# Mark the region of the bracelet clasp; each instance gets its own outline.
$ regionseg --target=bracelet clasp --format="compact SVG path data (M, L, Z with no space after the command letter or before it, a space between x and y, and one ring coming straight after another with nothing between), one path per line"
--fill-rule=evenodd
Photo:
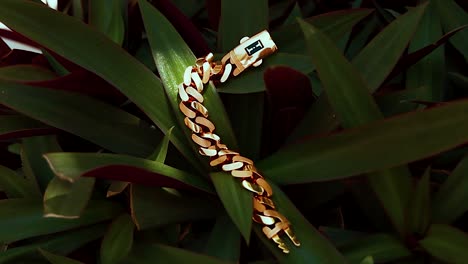
M236 76L249 67L253 65L255 67L259 66L262 62L262 59L272 54L277 51L277 47L267 30L265 30L251 37L245 37L240 40L241 44L232 50L222 58L223 66L229 59L232 64L236 66L233 72L234 76Z

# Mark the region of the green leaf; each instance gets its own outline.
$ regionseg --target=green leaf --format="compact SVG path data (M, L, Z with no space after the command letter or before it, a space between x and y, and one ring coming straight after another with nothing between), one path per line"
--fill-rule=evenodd
M304 20L313 25L321 30L333 40L337 42L348 32L350 32L355 25L364 18L374 11L371 9L352 9L354 10L337 11L315 16ZM301 54L305 54L306 48L301 29L298 23L294 23L280 28L279 30L272 32L272 37L281 52Z
M254 231L256 233L279 262L279 263L290 264L315 263L334 264L347 263L345 259L329 241L313 227L310 223L300 212L288 198L284 192L275 184L270 182L274 194L272 198L276 206L276 209L290 221L292 229L301 244L299 247L294 246L287 236L282 235L281 237L290 250L290 254L285 254L279 249L273 241L268 239L262 232L260 224L254 224Z
M445 60L444 47L442 46L436 49L426 56L420 61L408 69L406 77L406 89L416 89L420 87L426 87L427 94L421 99L424 101L442 101L443 99L445 84ZM438 12L434 1L430 1L427 10L423 16L415 35L409 46L408 52L413 52L425 47L437 41L443 34Z
M468 246L468 236L463 232L457 229L447 225L443 225L433 224L430 229L426 237L419 242L422 248L428 252L431 255L447 263L464 263L468 258L468 253L466 249Z
M347 128L358 126L383 118L382 114L378 108L372 97L369 93L369 89L356 68L345 58L339 50L327 37L312 26L300 21L312 59L317 68L318 73L330 104L339 118L343 127ZM395 168L390 170L376 172L368 175L368 180L374 191L383 205L396 228L399 232L403 234L405 226L405 216L404 212L406 207L410 183L409 180L409 171L404 169ZM340 79L335 77L340 75Z
M221 0L221 15L219 23L218 42L218 46L221 51L227 52L238 45L241 38L245 36L249 37L263 30L268 28L268 0L262 0L253 1L245 0L231 1L229 0ZM243 19L238 19L240 14Z
M295 23L297 18L302 18L302 12L300 7L298 3L294 3L294 7L293 8L289 14L286 20L284 21L283 26Z
M83 23L49 8L39 6L27 1L5 0L0 2L0 16L3 22L9 27L77 64L95 73L113 85L123 93L133 102L165 133L173 126L175 122L163 88L159 79L147 68L102 34L89 28ZM198 164L180 129L174 129L172 141L178 150L194 165ZM80 112L90 108L94 116L101 112L88 104L81 104L89 106L85 108L81 107ZM102 118L88 126L80 126L90 128L103 122L107 118ZM117 133L107 133L103 132L99 135L105 135L108 139ZM123 141L121 138L109 140L115 143ZM141 136L133 136L134 140L141 140Z
M112 181L112 182L107 191L107 197L111 197L112 196L117 195L123 192L130 184L129 182L116 181Z
M429 94L428 87L422 86L422 87L411 89L406 89L398 91L387 93L380 96L375 97L376 102L384 115L388 117L412 111L417 109L420 105L414 101L424 101L424 98L427 98L427 94Z
M116 215L121 212L121 208L115 204L107 201L95 201L91 204L87 208L80 218L71 220L67 219L47 218L43 217L42 204L38 201L23 199L9 199L0 201L0 226L9 227L0 229L0 238L2 242L9 243L23 239L41 235L50 234L96 223L112 218Z
M57 255L46 251L42 249L39 249L39 252L52 264L78 264L83 263L69 258L63 256Z
M54 72L60 76L64 76L70 73L69 71L54 58L52 54L51 54L45 49L41 49L41 51L45 58L46 58L50 65L54 70Z
M75 182L84 174L94 169L102 168L107 166L118 165L124 165L134 167L165 176L169 178L207 192L213 193L212 188L208 182L200 177L172 167L159 162L124 155L97 153L52 153L45 155L45 158L56 175L70 182Z
M11 66L0 67L0 79L12 81L40 81L49 80L57 78L56 74L45 68L37 66L31 65L13 65Z
M339 228L320 226L319 231L322 233L338 248L347 244L351 244L353 242L363 238L367 235L366 233L350 230Z
M382 84L387 76L391 72L406 48L418 27L418 25L423 16L427 5L424 4L410 10L406 13L395 20L377 35L352 61L353 65L358 69L366 83L370 91L373 92Z
M147 156L154 148L155 142L158 137L156 131L149 128L144 128L140 126L140 119L119 109L89 97L73 93L29 86L2 81L0 81L0 103L1 103L22 113L37 120L79 136L105 148L115 152L132 154L139 156Z
M458 5L454 0L434 0L435 6L438 12L443 26L444 32L448 32L458 27L468 24L468 15L465 10ZM457 33L454 37L450 38L450 42L459 52L463 54L465 60L468 60L468 51L466 47L468 46L468 30L464 29L463 31Z
M108 0L99 0L95 1L89 1L89 24L93 26L100 31L106 35L112 40L119 45L122 45L124 39L125 33L125 28L124 23L123 12L121 9L122 5L121 5L120 1Z
M39 255L37 249L40 248L59 254L66 255L88 243L101 237L105 232L107 225L105 224L100 224L89 227L81 228L74 230L68 231L65 233L61 233L48 236L37 241L31 241L28 245L11 248L0 254L0 263L19 263L25 258L30 258Z
M44 192L46 188L50 181L54 178L54 174L49 167L46 161L43 157L43 154L50 152L54 152L61 151L61 148L55 136L40 136L34 137L26 138L22 140L22 152L23 168L27 170L31 174L30 177L35 179L42 193Z
M154 227L158 227L172 223L177 223L214 217L219 209L219 205L208 199L204 196L199 196L192 195L167 188L157 188L132 184L130 191L131 214L135 224L140 231Z
M278 183L285 184L299 183L339 179L376 170L392 167L427 157L455 147L468 141L468 117L464 114L468 109L468 101L449 103L428 110L401 115L394 118L377 121L355 129L350 129L328 136L304 140L296 144L291 144L257 164L258 168L271 179Z
M371 36L376 30L380 24L378 16L379 15L374 13L366 22L368 22L363 25L363 28L352 38L346 51L346 57L351 58L353 58L365 47L369 40Z
M438 223L451 223L468 211L468 195L467 191L468 185L468 179L466 175L468 171L468 156L465 156L458 164L457 166L443 184L435 195L432 205L432 214L433 222Z
M217 219L215 224L212 230L206 243L205 249L203 252L206 254L217 258L235 263L239 262L241 242L241 236L239 231L230 218L227 214L221 214Z
M114 220L109 229L107 233L104 237L102 242L100 251L101 261L102 264L109 264L118 263L122 261L129 253L132 247L133 243L134 224L131 218L128 214L124 214Z
M461 88L468 89L468 77L456 72L449 72L448 75L451 81L453 81L457 86Z
M240 182L228 173L224 172L218 172L209 174L215 186L217 192L228 214L241 233L247 243L249 244L252 224L253 200L252 194L241 186Z
M73 16L80 20L84 20L83 5L82 0L72 0L72 4Z
M370 92L374 92L385 80L392 70L405 50L417 27L418 23L422 16L426 5L422 5L411 10L394 21L378 34L352 61L353 64L361 75L361 78L367 86ZM293 136L296 139L313 134L322 134L330 131L337 127L339 122L326 96L321 95L296 130ZM316 120L323 120L318 126L310 126L311 123L317 124Z
M198 152L198 147L191 139L190 131L184 124L184 116L180 111L179 107L178 86L182 82L185 69L189 66L194 65L196 58L184 41L167 19L156 9L144 0L140 0L139 3L150 45L152 49L153 57L167 93L171 105L176 114L176 119L178 120L179 128L185 132L187 146L191 146L193 153L206 164L206 160L201 158ZM204 105L208 110L210 114L210 119L216 126L218 135L223 139L224 143L232 148L236 148L237 144L223 106L213 85L210 84L204 88ZM176 124L173 121L172 125Z
M6 194L8 198L39 198L40 194L31 182L25 179L19 175L14 171L4 166L0 165L0 190Z
M386 234L374 234L359 240L350 243L340 248L340 250L351 263L359 264L364 258L368 256L372 256L377 263L385 263L400 259L406 257L411 256L411 252L404 246L404 244L394 237L390 235Z
M153 160L157 162L164 163L167 155L168 148L171 135L174 127L171 127L168 132L164 137L163 139L156 148L152 155L147 159L152 160Z
M150 244L148 245L142 245L137 247L133 250L131 255L123 262L126 264L152 264L156 262L161 263L173 264L186 263L220 264L226 264L231 262L226 262L209 256L203 255L193 252L179 248L156 244Z
M372 256L368 256L364 258L360 263L361 264L374 264L374 258Z
M344 57L332 41L314 27L300 20L300 24L303 29L313 63L315 64L320 79L323 85L330 103L341 121L341 124L345 127L351 127L364 124L383 117L371 96L365 82L362 78L357 70ZM340 75L340 79L335 77Z
M431 169L429 166L426 170L422 178L418 182L412 195L410 202L411 203L408 209L410 210L408 214L410 230L417 234L422 235L426 232L429 227L431 219L430 206L430 177Z
M95 180L94 178L79 178L72 182L62 178L56 177L51 180L44 194L44 216L47 217L74 219L79 217L87 205L93 191Z
M237 137L239 146L238 150L242 155L255 161L259 158L262 139L262 134L264 111L265 93L250 93L248 94L231 94L223 96L226 110L229 114L229 117L234 128L233 129ZM262 81L264 79L260 77Z

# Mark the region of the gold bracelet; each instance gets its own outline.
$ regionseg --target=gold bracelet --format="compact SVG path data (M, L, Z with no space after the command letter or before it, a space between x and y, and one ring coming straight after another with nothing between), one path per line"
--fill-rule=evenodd
M255 167L253 161L228 148L220 142L220 137L213 133L216 127L208 118L208 111L202 104L204 100L202 93L205 84L210 81L223 83L232 75L236 76L246 69L251 66L257 67L262 63L262 59L275 52L277 48L266 29L265 30L250 38L245 37L240 40L241 44L224 56L221 61L213 62L213 54L211 53L202 58L198 58L195 65L186 68L183 82L179 86L179 95L181 99L179 106L180 110L185 116L184 123L192 132L192 139L199 147L199 154L210 157L210 165L214 167L220 167L224 170L240 180L243 187L253 193L253 220L263 225L262 231L268 239L272 239L284 253L289 253L289 249L280 237L284 232L296 246L301 246L291 229L289 221L277 211L271 197L273 193L271 187Z

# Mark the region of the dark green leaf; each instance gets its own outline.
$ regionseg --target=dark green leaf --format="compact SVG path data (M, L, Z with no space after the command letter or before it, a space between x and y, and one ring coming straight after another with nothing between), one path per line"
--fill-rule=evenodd
M196 144L191 140L190 131L184 124L184 116L179 109L178 85L182 82L185 69L195 63L196 58L184 41L167 19L157 10L144 0L140 0L139 3L153 55L154 59L173 109L176 113L176 118L179 124L179 128L185 132L186 136L186 142L190 142L187 146L192 146L193 153L200 158ZM209 85L205 87L204 96L204 105L210 113L210 119L216 126L218 135L224 140L224 144L226 144L232 148L236 148L236 141L223 107L222 103L219 98L213 85Z
M48 8L39 6L27 1L5 0L0 2L0 16L5 24L12 29L22 34L62 56L95 73L116 87L147 114L154 123L165 133L173 126L175 122L163 88L159 79L147 68L102 34L89 28L84 23ZM174 129L172 142L194 165L198 164L184 138L180 129ZM122 138L110 140L111 136L116 134L103 132L99 135L104 135L111 141L115 144L122 141ZM96 115L102 112L87 104L81 104L89 106L85 108L81 107L80 112L89 109ZM101 118L92 125L82 125L83 128L90 128L108 119ZM133 136L134 140L141 140L141 136ZM147 143L145 147L151 147ZM45 33L43 29L48 29Z
M368 256L372 256L377 263L384 263L400 259L401 258L410 256L411 252L404 246L404 244L394 237L386 234L375 234L353 242L340 248L340 250L351 263L359 264L364 258Z
M375 97L376 102L384 115L387 117L412 111L417 109L420 105L414 101L424 101L424 99L429 92L427 87L423 86L418 88L412 89L406 89L394 92L387 93L380 96Z
M448 32L458 27L468 24L468 15L464 9L457 5L457 3L453 0L434 0L435 7L438 12L443 26L444 32ZM466 28L450 39L450 43L461 53L463 54L466 60L468 60L468 49L466 48L468 45L468 31Z
M166 158L169 144L172 131L174 127L170 128L166 135L165 135L163 139L156 148L152 155L147 159L152 160L153 160L157 162L164 163Z
M468 170L468 155L459 162L457 166L442 185L434 197L432 207L432 214L433 222L438 223L451 223L464 214L468 209L468 195L467 191L468 185L468 177L466 177Z
M8 243L36 236L54 233L100 222L112 218L121 212L121 208L115 204L107 201L95 201L91 204L87 208L80 218L71 220L67 219L47 218L43 217L42 206L41 202L27 199L9 199L0 201L0 226L4 227L0 229L0 237L2 242Z
M89 24L93 26L100 31L106 35L112 40L119 45L122 45L124 38L125 34L125 30L122 7L120 1L108 0L95 0L89 2Z
M406 77L406 89L416 89L422 87L426 87L427 94L421 98L424 101L442 101L443 97L445 82L445 60L444 47L439 47L426 56L420 61L408 69ZM408 52L413 52L429 45L437 41L443 34L436 6L434 1L430 1L425 13L421 21L414 37L409 46Z
M338 115L341 125L346 128L358 126L383 118L383 116L369 93L369 89L359 73L326 36L312 26L300 21L301 26L303 29L310 53L330 103L334 111ZM396 169L376 172L368 175L369 182L389 215L396 228L400 233L404 233L405 223L405 217L404 213L407 202L407 198L410 184L408 170L395 168ZM335 77L340 75L340 79Z
M391 167L421 159L452 148L468 141L468 118L465 114L468 110L468 101L451 103L424 111L401 115L395 118L378 121L355 129L346 130L340 133L325 137L309 139L302 141L297 144L291 144L259 163L258 167L270 178L280 183L285 184L299 183L337 179L372 171Z
M47 217L66 218L71 219L78 218L81 214L87 205L92 193L95 181L95 178L79 178L72 182L60 177L55 177L50 181L44 194L44 216Z
M57 255L46 251L42 249L39 249L39 252L52 264L78 264L83 263L69 258L63 256Z
M8 198L39 198L41 194L37 190L33 185L34 183L31 182L19 175L14 171L4 166L0 165L0 190L6 194Z
M45 49L41 49L41 51L45 58L46 58L50 65L54 70L54 72L60 76L64 76L70 73L68 70L55 59L52 54L51 54Z
M102 264L109 264L120 263L123 259L127 257L132 247L133 243L134 224L131 218L128 214L124 214L114 220L109 229L107 233L104 237L101 246L100 255Z
M337 11L328 13L312 17L304 20L320 29L332 39L337 42L348 32L350 32L355 25L364 18L374 11L370 9L353 9L355 10ZM296 23L285 26L274 32L272 32L272 37L281 52L305 54L306 48L302 32L298 24Z
M55 136L40 136L34 137L26 138L22 140L22 151L23 169L26 173L30 173L29 177L34 178L40 189L43 193L49 183L54 177L54 173L52 172L43 156L45 153L61 151L60 147Z
M351 127L364 124L374 120L382 118L380 111L370 95L365 82L362 78L357 70L344 57L335 45L322 33L312 26L300 20L300 24L304 32L313 63L316 67L330 103L337 114L341 122L344 127ZM335 77L340 75L340 79Z
M245 36L249 37L263 30L268 28L268 0L255 0L257 1L243 0L234 1L226 0L221 0L221 15L219 25L218 42L218 46L221 51L227 52L238 45L241 38ZM238 19L241 14L242 19Z
M408 209L410 210L408 214L409 220L410 230L417 234L423 235L429 227L431 219L430 206L430 175L431 171L430 166L425 172L422 178L418 182L412 195L410 202L411 203Z
M38 66L30 65L14 65L10 66L0 67L0 79L12 81L24 81L22 82L31 81L41 81L53 79L57 78L57 75L49 70Z
M215 264L225 264L230 263L209 256L203 255L193 252L179 248L156 244L151 244L147 245L136 247L132 252L132 254L122 263L129 264L152 264L156 262L161 263L169 264L192 263Z
M422 248L426 250L430 254L435 257L447 263L465 263L468 258L468 251L466 250L468 247L468 236L463 232L457 229L447 225L442 225L434 224L430 228L426 237L419 242Z
M228 173L224 172L210 173L210 175L217 192L227 212L237 227L247 243L249 242L251 232L253 207L252 194L242 187L239 181L237 180Z
M361 264L374 264L374 258L372 256L368 256L364 258L360 263Z
M139 230L144 230L149 228L162 226L167 224L184 222L192 220L204 219L214 217L219 209L219 205L208 199L204 196L198 196L186 194L173 189L149 187L131 184L131 190L130 197L132 217Z
M64 130L77 135L103 147L115 152L126 153L141 156L147 156L154 149L155 141L158 137L158 133L148 128L139 127L142 120L119 109L86 96L60 91L23 85L2 81L0 81L0 102L5 105L14 109L26 115L50 125Z
M107 224L100 224L89 227L82 228L48 236L38 241L32 241L28 245L12 248L0 254L0 263L20 263L24 258L39 255L37 249L40 248L59 254L65 255L102 236L106 230Z
M24 116L18 115L2 115L0 118L0 136L7 138L11 136L12 137L20 137L23 135L28 135L28 132L36 132L45 131L50 128L50 127L42 123Z
M165 176L171 179L207 192L214 192L207 181L199 177L181 170L174 168L159 162L124 155L95 153L52 153L45 156L55 174L59 177L71 182L74 182L79 179L82 175L95 169L101 168L114 165L124 165L134 167Z
M332 243L338 248L347 244L351 244L353 242L363 238L366 237L366 233L339 228L325 227L321 226L318 230L323 233L327 238L331 240Z
M221 214L217 219L212 231L206 244L204 252L206 254L220 259L237 263L239 260L240 255L241 237L240 233L238 229L227 214Z
M423 5L408 12L394 21L381 32L354 58L352 62L355 67L360 73L370 92L374 92L384 81L395 65L406 48L415 31L424 11L425 5ZM322 95L318 99L314 106L310 109L306 116L298 127L293 135L295 139L309 135L326 133L336 128L339 122L334 114L333 109L330 105L326 96ZM317 126L310 126L311 123L317 124L316 120L324 120Z
M278 211L285 216L291 224L293 231L300 242L302 246L298 247L294 246L287 236L282 235L281 237L290 250L290 254L285 254L279 249L273 241L268 239L263 233L259 224L254 225L254 230L267 247L280 263L289 264L294 264L313 263L334 264L347 263L345 259L329 241L319 233L299 211L289 199L283 191L272 182L269 183L272 186L274 195L272 197Z
M412 9L398 18L390 24L371 41L352 61L353 65L358 69L366 83L370 91L373 92L380 86L394 67L405 50L408 44L413 36L424 13L427 5L424 4Z

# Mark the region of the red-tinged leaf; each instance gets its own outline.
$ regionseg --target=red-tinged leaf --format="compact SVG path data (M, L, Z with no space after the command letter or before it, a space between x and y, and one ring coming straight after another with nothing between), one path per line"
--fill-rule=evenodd
M182 38L186 40L188 45L195 55L195 56L199 57L204 56L210 52L210 50L199 30L192 22L189 18L182 13L171 1L167 0L159 0L157 1L152 1L152 4L166 17L179 33L182 37Z
M95 168L90 171L86 172L81 176L86 177L92 177L96 178L112 180L129 182L131 183L149 185L162 187L166 187L178 189L182 189L193 190L193 187L184 183L164 176L156 173L139 168L130 166L122 165L110 165L96 168Z
M122 93L100 77L84 69L81 69L64 76L48 80L29 82L25 83L29 85L49 88L79 93L91 96L101 100L119 104L125 102L126 98Z
M28 51L15 49L10 51L10 52L0 59L0 66L7 66L19 64L31 64L31 63L35 57L39 56L38 54Z
M41 82L39 81L44 81L57 78L57 76L55 73L45 68L33 65L25 64L27 65L14 65L10 66L0 67L0 79L11 81L24 82L32 81L32 82L36 81Z
M157 186L188 189L196 189L211 193L213 193L212 188L206 180L181 170L169 166L159 162L124 155L108 154L80 153L51 153L44 156L56 175L69 181L73 182L81 176L102 178L146 184L152 184Z
M0 37L1 37L15 41L28 45L33 47L40 48L40 45L33 41L14 31L9 30L5 29L0 29Z
M3 39L0 38L0 58L1 58L5 55L11 51L10 47L5 43Z
M57 132L58 130L54 128L48 126L42 123L24 116L16 115L2 115L0 118L0 140L14 139L19 138L51 134Z
M433 43L400 58L400 59L395 67L392 71L387 78L385 82L386 82L392 79L402 72L403 70L407 69L418 62L439 47L444 44L460 31L468 27L468 24L457 28L447 33Z
M269 148L265 151L274 152L279 148L297 125L301 121L314 99L309 78L305 75L291 68L282 66L268 68L265 72L264 79L268 101L269 117L264 129L267 144L264 144Z

